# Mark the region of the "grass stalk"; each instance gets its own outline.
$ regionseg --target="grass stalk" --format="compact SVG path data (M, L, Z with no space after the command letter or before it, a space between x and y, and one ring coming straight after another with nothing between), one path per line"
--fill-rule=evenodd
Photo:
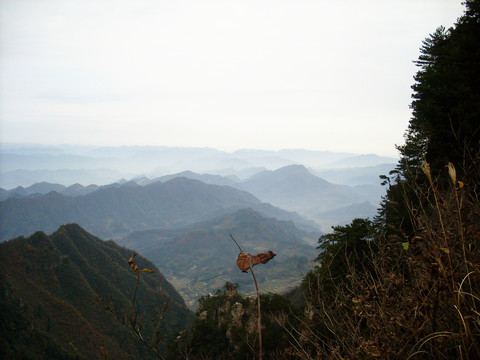
M133 312L136 299L137 292L138 290L138 286L140 278L140 273L137 273L137 278L134 293L132 301L131 310L131 312Z
M251 264L250 269L255 284L257 296L257 313L258 311L257 323L259 339L259 360L262 360L263 356L262 334L261 321L261 303L258 284L253 270L253 266L250 259Z

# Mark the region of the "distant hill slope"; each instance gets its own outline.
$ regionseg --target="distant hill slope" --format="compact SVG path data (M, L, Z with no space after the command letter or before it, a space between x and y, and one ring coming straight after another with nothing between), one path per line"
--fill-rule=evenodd
M11 197L21 198L22 197L38 197L42 195L45 195L53 191L66 196L73 197L86 195L100 189L104 188L119 187L128 182L122 179L120 181L105 185L99 186L100 185L91 184L87 186L84 186L78 183L73 184L67 187L63 185L59 184L44 182L36 183L30 186L26 187L19 186L11 190L7 190L0 188L0 200L4 200ZM149 181L145 184L141 184L136 181L132 182L132 184L136 183L139 185L146 185L155 181Z
M316 243L320 233L309 233L297 228L292 221L281 221L266 217L251 209L244 209L225 216L176 230L154 230L134 232L118 242L134 249L151 259L187 301L191 307L194 303L196 298L209 292L214 292L228 281L241 284L241 289L251 293L254 289L250 275L241 272L235 265L239 250L228 234L233 235L245 251L253 254L269 250L276 252L277 256L270 262L260 267L256 273L262 291L285 291L298 283L316 256L315 247L307 243Z
M389 163L390 164L396 164L398 160L397 158L379 156L375 154L365 154L361 155L357 155L341 159L331 163L326 167L333 168L355 168L375 166L377 165Z
M373 219L377 215L378 211L376 207L372 205L368 202L364 202L346 206L341 208L314 214L312 217L322 226L322 230L326 232L331 232L331 227L339 225L345 225L349 223L356 218L368 218Z
M64 185L45 182L40 182L27 187L19 186L11 190L7 190L0 188L0 200L4 200L11 197L36 197L47 194L54 191L63 195L70 196L72 197L85 195L94 191L98 190L101 186L93 185L83 186L77 183L66 187Z
M248 207L261 202L247 192L224 186L208 185L196 180L176 178L164 183L154 183L143 187L131 182L121 186L105 187L87 195L72 198L53 192L43 196L32 198L10 198L0 202L0 239L4 240L21 235L28 235L38 230L49 232L53 231L62 224L71 222L78 223L92 233L103 238L115 238L124 236L133 231L154 228L179 227L208 219L232 207Z
M224 186L233 186L236 182L229 178L218 175L204 174L200 174L190 171L184 171L176 174L163 176L159 178L152 180L152 182L157 181L165 182L174 178L180 177L184 177L201 181L207 184L210 184Z
M237 188L248 191L263 201L268 202L274 205L290 211L296 211L305 216L310 216L314 213L325 211L361 202L365 200L352 188L344 185L336 185L328 182L314 175L302 165L290 165L274 171L264 171L236 185Z
M43 181L27 187L18 186L15 188L7 190L0 188L0 200L4 200L11 197L28 197L44 195L50 192L54 191L63 195L74 197L86 195L102 188L103 187L117 187L127 182L128 181L122 179L118 182L102 186L91 184L87 186L84 186L78 183L73 184L67 187L63 185ZM204 183L223 186L230 186L236 183L236 181L220 175L203 174L198 174L191 171L185 171L175 174L163 176L158 178L150 179L146 177L138 177L133 179L132 182L142 186L148 185L157 182L166 182L175 178L183 177L200 181Z
M396 162L394 163L387 163L373 166L359 167L353 167L329 169L314 170L313 173L318 176L326 180L335 184L338 184L354 186L367 184L378 185L382 182L379 177L381 175L388 175L390 171L396 167Z
M64 223L78 223L92 233L103 238L120 238L133 231L155 228L172 228L181 227L244 208L252 207L264 214L284 220L293 220L303 228L311 231L319 226L293 212L288 212L262 202L250 193L226 186L211 185L195 180L184 178L174 178L164 183L158 182L143 186L132 181L121 184L117 183L97 188L83 196L70 197L54 192L41 196L22 198L10 198L0 202L0 241L22 235L27 236L38 230L51 232ZM69 191L70 186L63 191Z
M76 224L61 226L55 233L47 236L44 232L38 232L28 238L17 238L0 244L0 282L1 291L0 354L7 359L63 359L85 358L98 359L103 358L103 346L111 359L149 359L154 357L136 343L127 330L121 327L96 299L98 295L108 300L112 297L122 313L128 312L137 277L126 263L133 251L118 246L112 241L105 242L90 234ZM182 298L160 272L141 277L136 303L140 314L146 317L148 326L150 317L154 315L154 305L161 306L167 301L169 306L166 318L165 334L170 335L186 326L192 320L192 315L186 308ZM140 268L155 268L152 263L141 257L135 257Z
M28 187L36 183L45 181L50 183L71 184L78 183L85 184L89 184L93 183L102 185L114 182L123 177L134 177L134 173L128 174L122 173L112 169L103 168L89 169L82 169L61 168L57 169L40 169L34 170L20 169L9 171L2 169L2 173L0 179L1 186L8 189L11 189L19 186Z
M19 186L13 189L9 190L1 189L2 190L0 194L0 201L10 197L26 197L34 195L46 194L52 191L55 191L60 193L66 189L66 187L60 184L56 184L45 182L39 182L41 183L36 183L30 186L25 188L26 187Z

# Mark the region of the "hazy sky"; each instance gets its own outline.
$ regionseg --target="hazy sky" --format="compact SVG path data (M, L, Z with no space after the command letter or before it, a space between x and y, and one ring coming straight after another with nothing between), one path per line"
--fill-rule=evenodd
M243 148L271 149L296 148L396 155L395 144L403 143L403 134L410 118L411 87L416 69L412 61L417 59L422 40L441 25L451 26L464 11L460 0L158 0L147 1L94 0L0 0L0 141L14 143L123 145L209 146L224 150Z

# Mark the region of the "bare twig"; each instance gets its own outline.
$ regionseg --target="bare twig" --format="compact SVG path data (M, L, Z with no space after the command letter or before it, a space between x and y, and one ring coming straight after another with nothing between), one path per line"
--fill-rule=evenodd
M230 236L240 250L242 253L243 251L242 249L237 242L232 235L231 233Z
M158 319L156 320L152 317L152 321L154 329L153 335L151 337L145 337L142 333L144 322L143 318L138 316L138 311L135 310L135 306L140 278L142 273L146 272L151 273L156 271L148 269L140 270L133 260L136 254L133 254L131 258L128 261L129 265L136 274L137 277L133 296L129 313L121 316L118 307L111 298L109 303L99 295L97 298L107 312L111 313L117 321L128 329L134 337L135 337L139 340L156 355L157 358L164 360L164 357L161 353L160 348L163 342L163 339L160 335L160 330L163 325L167 309L167 305L166 303L161 311L155 309Z
M259 360L262 360L263 356L262 338L261 317L261 303L258 285L253 269L253 266L250 258L251 267L250 265L250 270L255 284L257 296L257 313L258 311L257 323L259 338Z
M264 253L260 253L255 256L253 256L244 252L238 243L230 233L230 236L240 250L239 256L237 260L237 264L242 271L243 272L248 272L248 268L251 272L255 285L257 297L257 313L258 311L257 323L259 339L259 360L262 360L263 356L262 331L261 324L261 301L259 291L258 283L255 275L253 269L254 265L259 264L264 264L271 260L276 255L274 252L270 251Z

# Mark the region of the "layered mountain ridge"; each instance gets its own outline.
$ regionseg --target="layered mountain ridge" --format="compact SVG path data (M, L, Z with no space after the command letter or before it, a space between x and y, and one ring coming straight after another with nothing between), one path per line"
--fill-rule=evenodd
M89 231L104 238L120 238L132 231L152 229L180 227L242 208L252 207L266 215L283 220L294 220L297 225L305 229L314 230L321 227L323 231L329 231L330 226L348 222L352 217L372 217L384 191L380 185L370 184L352 186L335 184L318 177L302 165L290 165L273 171L265 170L245 180L235 180L218 175L200 174L188 171L152 179L142 177L101 186L95 185L84 186L77 184L66 187L62 185L43 182L26 188L20 187L7 191L2 189L0 196L6 200L0 202L0 241L20 235L28 235L37 230L49 232L64 223L73 222L81 224Z
M71 197L52 192L42 196L30 198L10 198L0 202L0 239L4 240L21 235L28 235L38 230L50 232L62 224L72 222L77 223L96 235L105 238L118 238L126 235L131 231L156 228L180 227L210 218L233 207L248 207L260 204L259 200L249 193L228 187L205 184L199 181L183 178L176 178L164 183L157 182L144 186L128 183L121 186L104 187L85 196Z

